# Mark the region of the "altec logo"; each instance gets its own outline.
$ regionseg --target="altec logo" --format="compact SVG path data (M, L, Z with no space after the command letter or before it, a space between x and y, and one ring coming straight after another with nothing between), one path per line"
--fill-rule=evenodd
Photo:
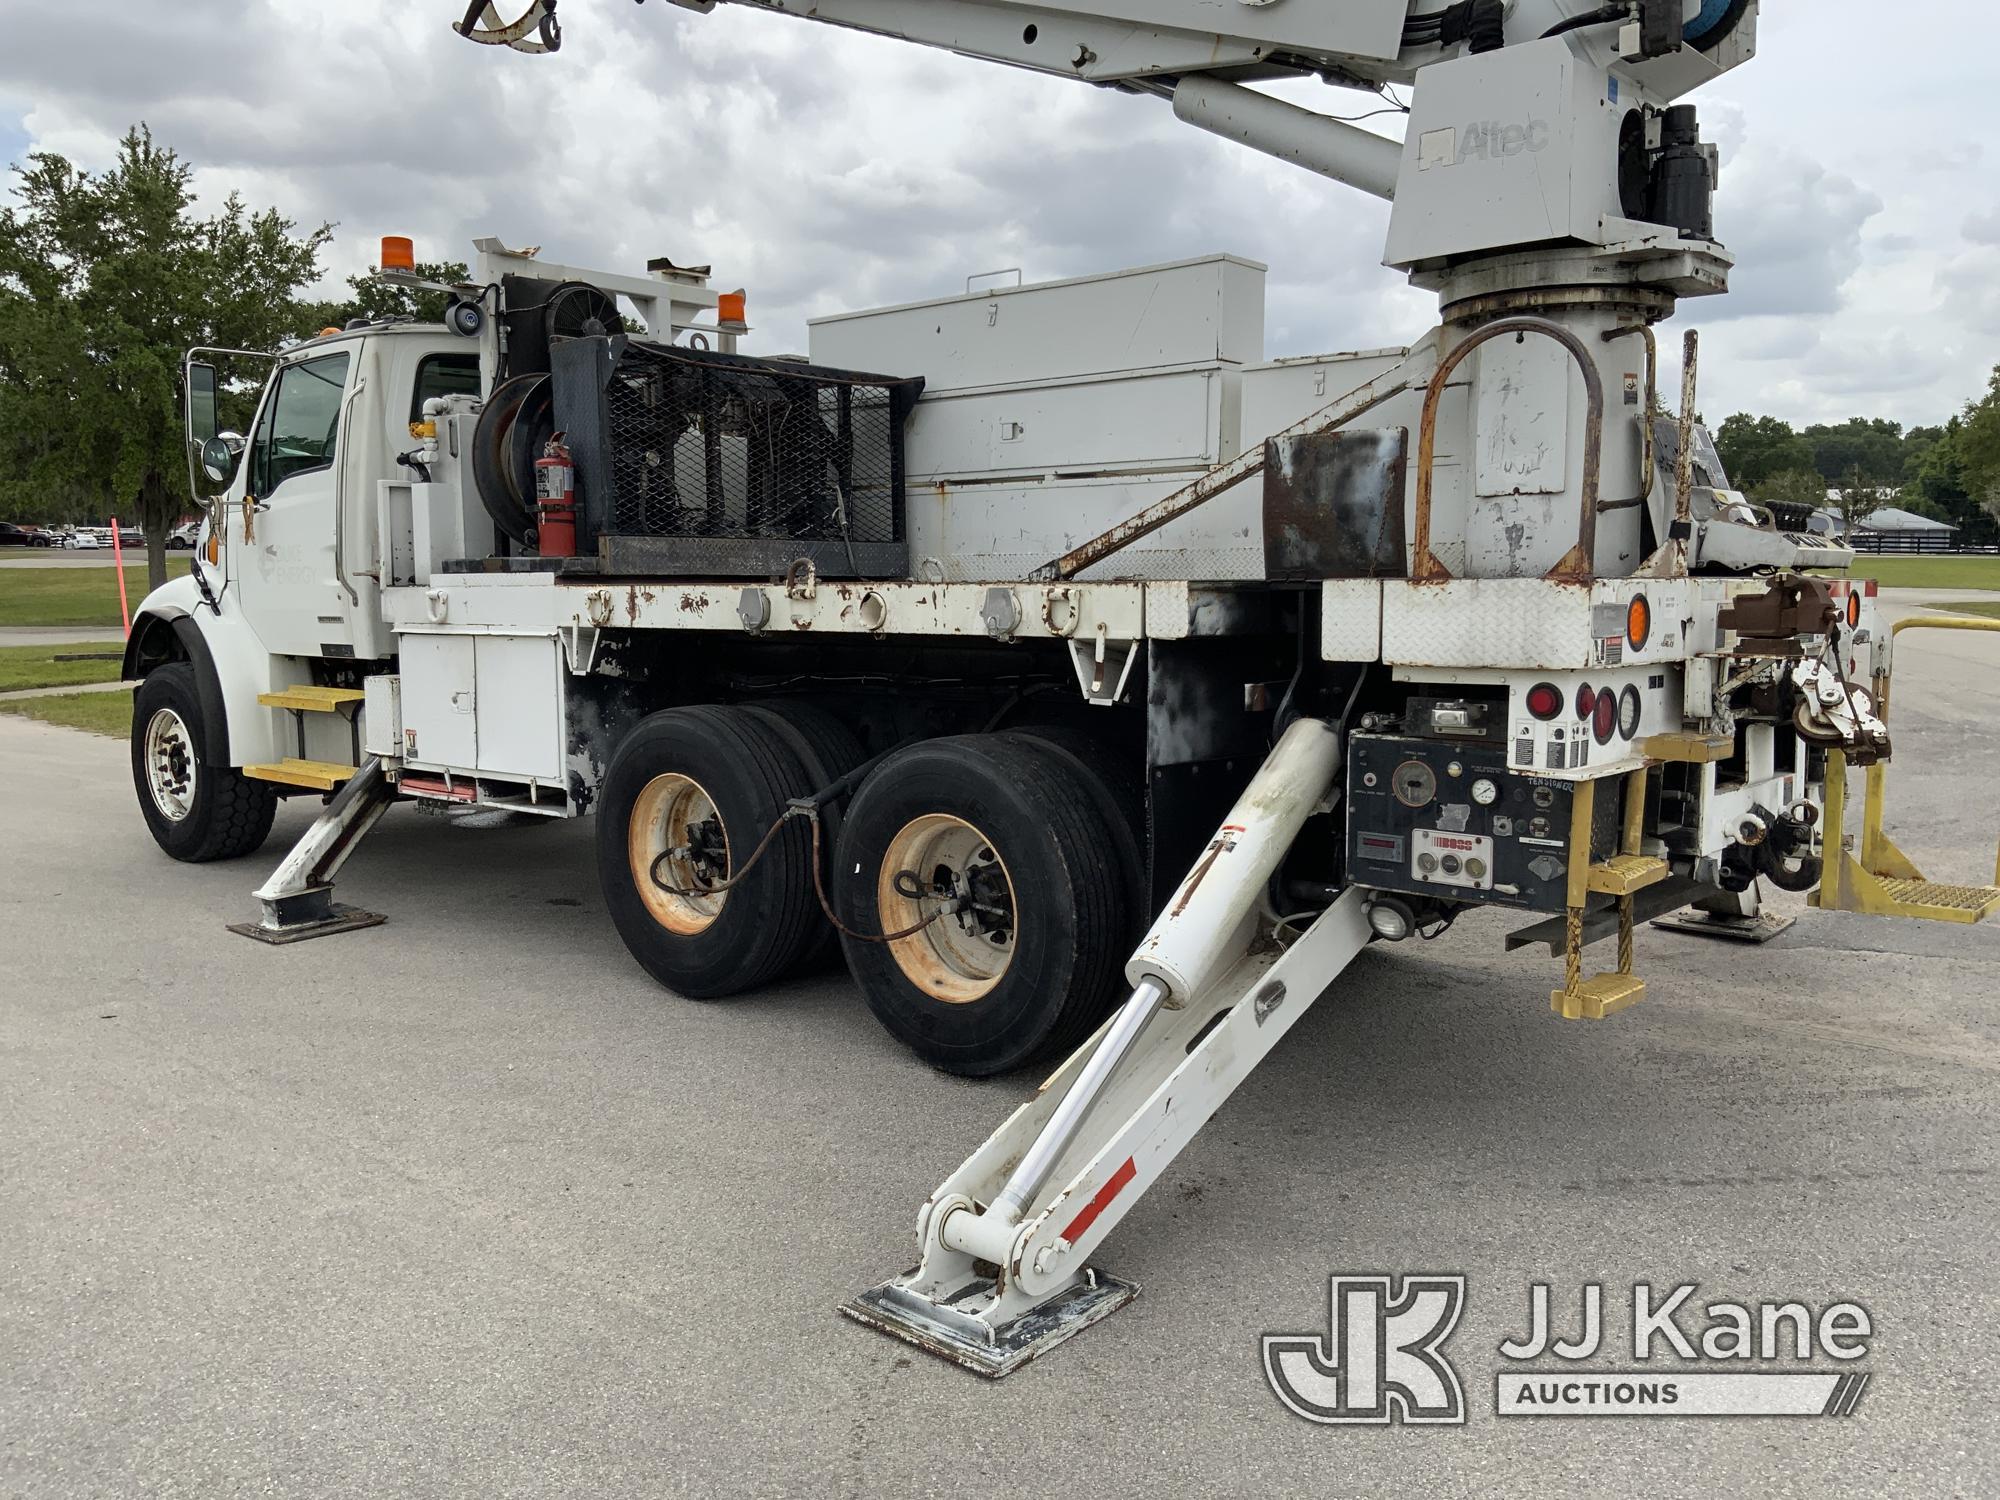
M1472 160L1492 161L1545 151L1552 143L1551 128L1546 120L1530 119L1522 123L1472 122L1461 128L1449 127L1423 132L1418 141L1418 164L1420 170L1461 165Z
M1262 1341L1264 1372L1279 1400L1300 1417L1321 1424L1463 1424L1465 1399L1458 1373L1441 1351L1463 1311L1466 1283L1464 1276L1404 1276L1399 1291L1389 1276L1331 1276L1329 1336L1265 1335Z

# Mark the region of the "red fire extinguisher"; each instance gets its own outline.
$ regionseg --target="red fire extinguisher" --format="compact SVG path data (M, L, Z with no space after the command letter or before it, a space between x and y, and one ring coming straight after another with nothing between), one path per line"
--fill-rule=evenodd
M537 500L537 549L543 557L568 557L576 555L576 513L573 464L570 452L564 442L565 432L557 431L547 440L541 457L535 461Z

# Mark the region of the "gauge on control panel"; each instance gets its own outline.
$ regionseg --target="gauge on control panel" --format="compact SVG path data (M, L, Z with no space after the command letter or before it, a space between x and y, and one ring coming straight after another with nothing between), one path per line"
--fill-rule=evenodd
M1495 804L1499 797L1499 788L1495 782L1486 778L1479 778L1472 783L1470 790L1473 801L1483 807L1489 807Z
M1435 797L1437 789L1436 775L1430 766L1420 761L1410 760L1398 766L1393 777L1393 792L1398 801L1408 808L1420 808L1429 804Z

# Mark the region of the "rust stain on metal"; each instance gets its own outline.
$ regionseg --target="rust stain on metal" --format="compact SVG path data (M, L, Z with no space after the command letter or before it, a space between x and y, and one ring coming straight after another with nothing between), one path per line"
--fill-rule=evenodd
M1434 584L1450 581L1453 575L1431 548L1437 416L1451 376L1472 352L1491 339L1508 334L1538 334L1555 340L1569 352L1582 373L1586 385L1587 412L1578 541L1544 576L1552 582L1588 581L1594 573L1594 548L1599 496L1604 401L1601 377L1587 349L1575 335L1560 325L1537 317L1502 318L1470 335L1441 361L1427 388L1420 427L1411 578L1417 583Z
M1029 573L1028 582L1047 582L1067 579L1168 524L1264 469L1266 446L1261 443L1246 448L1235 458L1215 467L1186 486ZM1413 354L1393 370L1273 436L1281 440L1339 428L1410 388L1413 382L1408 370L1417 356Z
M626 612L630 625L637 626L640 610L640 599L638 587L634 584L627 587Z
M1277 580L1401 577L1407 564L1404 531L1407 430L1400 428L1343 431L1300 438L1268 440L1262 499L1266 578ZM1205 600L1196 606L1197 614L1211 605Z

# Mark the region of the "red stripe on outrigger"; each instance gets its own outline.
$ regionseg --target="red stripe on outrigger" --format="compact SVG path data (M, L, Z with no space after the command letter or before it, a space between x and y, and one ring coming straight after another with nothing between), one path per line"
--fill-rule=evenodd
M1077 1242L1121 1191L1136 1175L1136 1164L1129 1156L1093 1198L1062 1232L1061 1237L1071 1244Z

